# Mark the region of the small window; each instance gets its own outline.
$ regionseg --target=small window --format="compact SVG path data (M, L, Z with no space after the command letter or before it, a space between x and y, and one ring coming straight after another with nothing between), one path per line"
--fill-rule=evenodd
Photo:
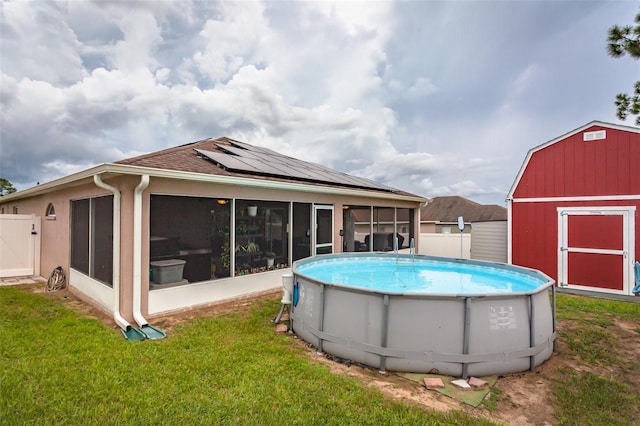
M584 132L583 135L583 141L587 141L602 140L606 139L606 130L599 130L601 131Z
M46 210L46 214L45 215L47 219L55 219L56 215L55 208L52 203L49 203Z

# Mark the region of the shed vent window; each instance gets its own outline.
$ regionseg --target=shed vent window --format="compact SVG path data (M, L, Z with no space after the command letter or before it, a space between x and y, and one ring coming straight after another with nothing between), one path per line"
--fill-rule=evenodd
M602 140L606 139L606 130L599 130L601 131L584 132L583 135L583 141L587 141Z

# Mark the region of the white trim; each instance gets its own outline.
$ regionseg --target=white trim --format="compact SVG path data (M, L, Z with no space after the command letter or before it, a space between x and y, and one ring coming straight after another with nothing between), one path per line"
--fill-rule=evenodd
M149 291L148 311L149 315L153 315L182 310L201 305L205 305L280 288L282 284L281 276L286 273L291 273L290 267L276 270L231 278L224 278L210 281L181 285L164 289L160 288Z
M569 253L585 253L598 254L621 255L625 255L626 251L625 250L603 249L581 248L572 248L570 247L565 250Z
M85 274L70 267L68 280L71 286L85 295L109 312L113 312L114 289L101 282L92 278Z
M513 259L513 240L512 242L513 234L513 204L512 206L513 200L507 200L507 259L507 263L512 265Z
M600 196L596 195L592 196L558 197L523 198L508 199L507 201L515 203L536 202L568 202L591 201L617 201L640 200L640 194L636 195L622 195Z
M565 288L578 290L582 290L592 292L612 294L627 295L632 295L624 291L602 287L596 287L576 285L565 285L560 288Z
M637 208L634 206L579 206L575 207L569 206L561 206L557 207L557 211L569 214L580 215L588 215L599 214L597 212L605 212L612 215L621 214L616 212L625 211L629 211L633 212Z
M335 222L334 218L335 212L333 205L325 204L313 204L313 219L311 236L312 240L311 244L312 250L311 256L316 256L318 248L330 247L331 251L330 253L336 253L341 251L336 251L334 245ZM318 212L320 210L329 210L331 213L331 241L328 243L322 243L318 244L317 240L318 222L317 224Z
M534 153L543 149L549 146L583 131L591 127L596 126L623 131L636 133L640 133L640 128L633 127L598 121L595 120L580 127L544 143L529 150L526 155L522 165L507 195L507 199L513 199L513 195L527 167L530 160Z
M127 175L147 175L151 177L205 182L259 188L279 189L287 191L306 192L310 193L368 197L418 202L425 202L426 198L414 195L406 195L383 191L315 185L311 184L288 181L278 181L266 179L257 179L233 176L216 175L204 173L198 173L175 170L135 166L112 163L105 163L25 190L2 196L2 202L4 202L44 193L61 186L73 183L80 184L86 179L92 179L94 175L109 173Z
M142 203L143 205L142 195L144 191L149 185L150 179L148 175L142 175L139 184L134 188L133 237L133 279L132 314L137 324L141 327L147 326L148 324L141 311L142 299L142 270L149 270L142 267L142 226L143 218Z
M113 250L112 254L113 258L112 265L113 270L112 274L113 298L113 304L112 308L114 321L125 331L129 331L131 326L127 320L121 315L120 308L120 267L121 245L121 192L116 188L103 182L100 174L95 174L93 177L94 183L99 187L113 192L113 229L112 233L113 243Z

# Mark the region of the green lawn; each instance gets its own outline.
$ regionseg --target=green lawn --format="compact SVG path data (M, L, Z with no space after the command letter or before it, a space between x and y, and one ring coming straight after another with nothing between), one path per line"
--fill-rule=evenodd
M0 424L101 424L234 424L250 425L393 424L490 424L460 412L445 414L426 411L416 406L407 406L384 397L379 391L367 388L355 380L331 373L325 365L308 361L306 353L287 336L275 333L270 320L280 306L276 300L257 303L248 315L231 314L221 317L197 319L178 326L162 341L128 342L115 330L94 319L85 318L45 297L15 288L3 287L0 291Z
M95 319L83 317L54 300L18 288L0 287L0 425L67 424L148 424L337 425L351 424L362 425L415 424L470 425L491 423L463 412L439 413L394 401L354 379L331 373L326 365L309 361L307 352L289 336L276 333L270 320L280 307L277 299L257 302L250 311L188 321L171 330L167 338L159 341L132 342L124 340L118 331ZM635 383L640 367L637 360L624 355L615 322L621 320L640 326L640 304L558 294L558 320L573 324L559 332L560 357L566 357L581 368L547 369L545 375L551 375L554 410L560 424L632 424L640 419L638 387ZM493 404L508 404L508 395L501 394L498 383Z
M634 332L640 334L640 303L629 302L567 295L558 295L557 316L559 322L571 322L572 326L559 333L560 351L564 353L579 366L578 372L572 368L563 368L553 377L554 403L555 412L561 425L623 425L640 424L640 391L639 356L628 353L629 344L621 339L620 331L613 325L620 320L636 326ZM637 343L640 335L625 332L622 336Z

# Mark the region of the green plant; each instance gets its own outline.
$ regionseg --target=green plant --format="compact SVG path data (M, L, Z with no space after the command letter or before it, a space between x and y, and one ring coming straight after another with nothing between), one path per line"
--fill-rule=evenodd
M492 411L496 409L500 400L500 394L503 392L495 386L490 389L490 391L485 398L482 403L488 410Z
M267 251L266 253L265 251L265 258L270 259L275 259L276 255L275 253L271 251Z

